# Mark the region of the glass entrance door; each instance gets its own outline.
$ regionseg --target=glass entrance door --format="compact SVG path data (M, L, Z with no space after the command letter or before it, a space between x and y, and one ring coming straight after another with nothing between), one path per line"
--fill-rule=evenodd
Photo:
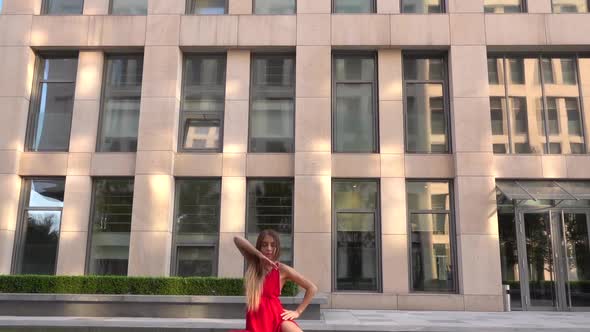
M524 282L522 293L523 310L590 310L590 219L588 210L578 210L550 209L542 211L524 211L519 214L518 228L520 232L518 237L521 271L521 278Z

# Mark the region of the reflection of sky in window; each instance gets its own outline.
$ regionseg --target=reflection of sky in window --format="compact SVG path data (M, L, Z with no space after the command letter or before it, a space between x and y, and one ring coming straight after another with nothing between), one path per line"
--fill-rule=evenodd
M49 196L45 195L44 194L48 188L47 183L36 183L38 184L33 183L32 185L29 203L29 207L63 207L63 201Z
M48 221L49 223L49 227L48 234L55 233L59 233L60 230L61 212L57 211L28 211L30 221L40 226L43 225Z
M225 9L222 7L210 7L208 8L199 8L198 11L199 14L208 15L223 14L225 13Z
M3 2L3 0L0 0L0 14L2 12Z

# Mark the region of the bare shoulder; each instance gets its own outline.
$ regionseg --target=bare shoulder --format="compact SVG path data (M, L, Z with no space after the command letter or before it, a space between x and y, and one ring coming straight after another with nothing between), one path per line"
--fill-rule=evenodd
M291 276L297 273L295 270L295 269L288 265L281 262L279 262L279 270L281 275L285 277Z

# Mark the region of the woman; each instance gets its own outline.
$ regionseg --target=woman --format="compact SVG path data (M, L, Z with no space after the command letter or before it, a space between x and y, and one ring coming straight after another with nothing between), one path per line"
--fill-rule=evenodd
M292 268L279 262L280 252L280 240L278 234L272 230L264 230L258 236L255 247L251 245L249 241L241 237L234 237L235 244L247 261L248 265L244 281L247 308L246 323L246 331L251 332L303 332L293 320L299 318L317 292L316 286ZM295 311L285 310L278 297L283 286L289 279L306 290L303 300Z

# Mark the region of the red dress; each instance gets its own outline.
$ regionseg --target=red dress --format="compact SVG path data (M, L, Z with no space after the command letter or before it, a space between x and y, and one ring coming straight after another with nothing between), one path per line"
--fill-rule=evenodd
M241 330L245 332L281 332L281 323L284 321L281 316L284 310L279 298L281 291L280 278L280 274L279 270L273 268L266 276L264 281L262 295L261 293L260 304L258 311L248 311L246 317L246 330ZM297 323L291 320L295 325ZM236 332L240 331L232 331Z

